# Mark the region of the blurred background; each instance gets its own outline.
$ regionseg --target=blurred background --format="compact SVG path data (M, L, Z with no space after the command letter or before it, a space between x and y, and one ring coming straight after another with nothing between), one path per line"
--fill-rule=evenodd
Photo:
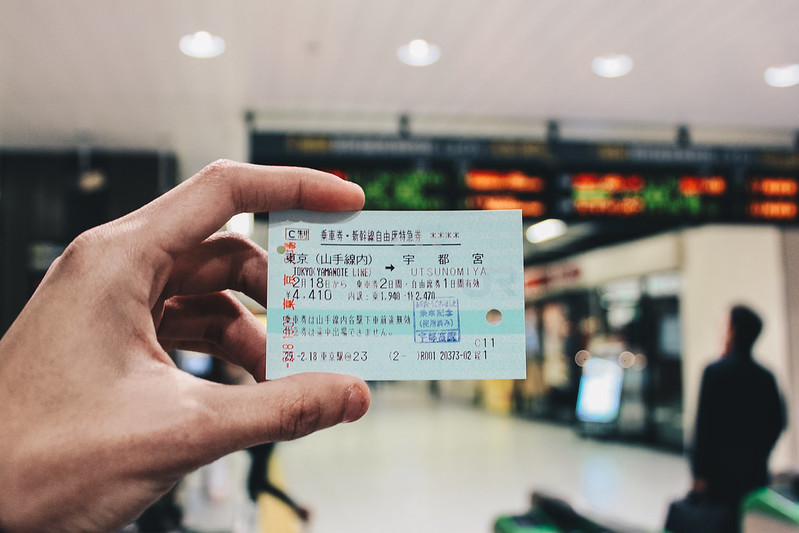
M791 279L799 264L799 6L794 0L758 2L601 0L578 4L553 0L225 0L0 0L0 332L10 325L52 262L78 233L139 207L218 158L321 168L363 185L369 209L522 209L524 221L527 376L525 380L377 384L372 409L363 421L278 446L269 461L271 478L312 513L306 525L273 496L245 497L247 454L188 479L173 496L188 528L199 531L492 531L499 516L524 512L534 491L548 491L590 515L639 531L660 529L669 501L685 493L691 481L685 455L690 445L702 368L722 353L726 311L740 301L761 312L766 328L755 349L759 361L775 373L789 407L799 386L799 290ZM797 468L796 413L789 409L789 425L771 458L775 474ZM267 217L244 215L227 225L266 246ZM188 371L205 376L213 369L207 355L183 353L175 356Z

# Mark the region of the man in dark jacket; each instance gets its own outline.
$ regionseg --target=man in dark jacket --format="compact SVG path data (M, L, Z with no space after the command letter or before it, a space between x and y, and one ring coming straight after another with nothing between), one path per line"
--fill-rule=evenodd
M725 353L720 360L707 366L702 379L696 425L692 464L695 492L705 494L710 500L737 506L749 491L769 484L768 458L785 424L785 410L773 374L753 360L752 348L762 329L762 319L746 306L736 306L731 309Z

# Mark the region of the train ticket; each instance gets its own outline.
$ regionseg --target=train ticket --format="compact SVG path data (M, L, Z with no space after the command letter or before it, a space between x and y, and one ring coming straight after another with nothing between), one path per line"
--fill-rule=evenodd
M524 378L526 373L523 282L522 226L521 211L370 211L327 213L294 210L272 212L269 216L269 248L266 371L268 379L309 371L344 373L370 380L479 379Z

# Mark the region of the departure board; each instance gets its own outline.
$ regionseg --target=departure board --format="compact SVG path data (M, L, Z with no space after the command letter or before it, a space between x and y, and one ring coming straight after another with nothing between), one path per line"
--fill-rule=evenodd
M349 134L306 134L251 132L251 159L252 163L300 165L331 171L364 187L368 209L393 210L472 209L520 209L527 219L560 218L566 220L642 220L667 224L683 222L768 222L786 224L799 223L799 149L691 146L529 140Z
M579 217L599 218L606 217L618 218L637 217L680 217L690 219L717 220L724 216L727 183L722 176L621 174L617 173L577 173L568 176L571 196L571 203L565 203L564 216L575 215Z
M330 169L323 169L358 184L364 189L366 199L365 208L375 210L429 210L446 209L450 207L450 192L447 186L449 179L447 175L441 172L418 170L404 170L373 168L356 168L352 170Z
M799 179L791 177L770 176L755 176L750 178L747 184L747 191L746 214L753 220L796 221L799 214Z
M547 189L547 181L543 176L529 174L519 170L504 170L468 169L464 175L465 190L464 205L467 209L521 209L523 217L538 218L546 216L548 209L545 193Z

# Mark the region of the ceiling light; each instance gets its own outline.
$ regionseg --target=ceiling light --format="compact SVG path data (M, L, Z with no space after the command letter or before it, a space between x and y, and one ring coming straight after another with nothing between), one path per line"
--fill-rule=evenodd
M528 241L534 244L536 244L556 238L565 234L567 230L567 226L564 221L557 219L548 219L532 225L527 229L525 234Z
M225 49L225 42L221 37L213 35L205 31L199 31L192 34L185 35L180 39L179 46L181 51L186 55L197 58L212 58L221 55Z
M773 87L791 87L799 84L799 64L791 64L789 65L771 67L766 70L764 77L767 84Z
M596 57L592 62L592 69L594 73L602 77L609 78L614 78L626 75L633 69L633 61L631 57L623 54L611 54Z
M440 57L440 50L437 45L429 43L422 39L415 39L406 44L399 47L397 53L399 59L404 63L413 66L426 66L435 63Z

